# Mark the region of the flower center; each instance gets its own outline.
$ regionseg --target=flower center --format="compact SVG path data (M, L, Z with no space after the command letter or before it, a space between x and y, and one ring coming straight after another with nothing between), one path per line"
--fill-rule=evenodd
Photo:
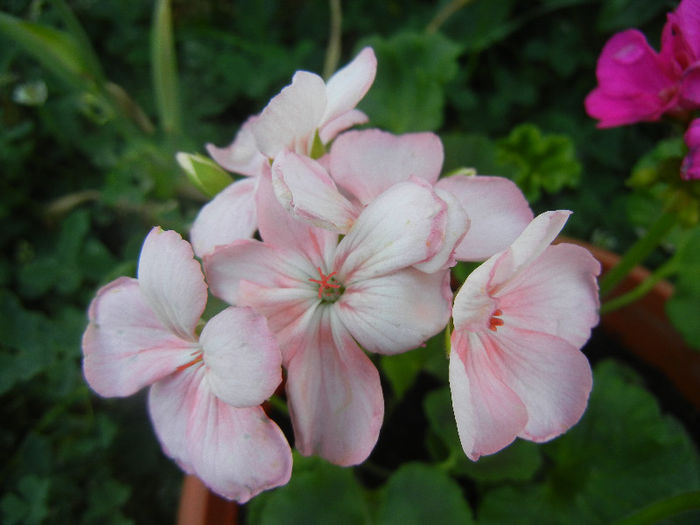
M184 364L177 367L176 372L181 372L188 368L203 362L203 353L201 349L197 349L194 353L191 354L192 360Z
M489 322L489 330L496 332L498 327L504 325L504 321L499 317L503 314L501 309L497 309L493 312Z
M309 279L309 281L318 284L318 297L324 302L335 302L343 293L345 289L339 281L334 277L337 272L332 272L327 275L323 273L320 267L316 267L321 279Z

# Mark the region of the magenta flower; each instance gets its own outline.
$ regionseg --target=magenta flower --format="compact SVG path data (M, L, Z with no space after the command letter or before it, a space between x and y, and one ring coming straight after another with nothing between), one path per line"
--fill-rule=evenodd
M471 226L454 252L457 260L483 260L510 245L532 219L533 215L523 194L512 181L501 177L455 175L438 180L442 167L444 156L442 144L438 136L432 133L411 133L397 136L377 129L344 132L334 142L329 155L323 160L328 169L320 163L289 152L277 157L272 166L273 183L278 199L295 217L339 233L346 233L352 226L354 220L366 206L394 184L417 178L428 183L443 200L466 210Z
M598 126L604 128L644 121L656 121L665 113L698 109L700 105L700 2L696 0L683 0L675 11L669 14L662 35L661 51L657 53L649 45L644 35L637 30L631 29L616 34L606 44L599 58L596 71L598 86L586 97L585 106L590 116L599 120Z
M590 336L590 330L598 321L598 299L596 278L601 267L586 249L570 244L549 245L565 223L570 212L554 211L537 216L508 249L492 256L469 276L455 298L453 311L454 329L451 338L449 376L453 405L461 443L468 457L476 461L481 455L495 453L519 437L538 442L546 441L560 435L577 422L585 410L592 383L590 365L580 349Z
M209 203L202 208L191 229L191 237L195 252L199 257L209 252L219 245L224 245L238 239L250 238L257 228L255 193L257 177L269 170L269 160L285 150L292 150L306 156L310 155L317 132L322 145L330 142L342 131L354 125L366 122L367 116L355 108L373 83L376 72L376 58L371 48L364 48L351 63L336 72L326 84L317 74L298 70L290 84L271 100L259 115L252 116L244 123L231 144L223 149L207 143L206 148L213 159L224 168L247 177L232 184L221 192Z
M286 388L297 448L303 455L317 454L338 465L355 465L365 460L375 445L383 417L383 398L378 372L363 350L389 355L414 349L445 326L450 316L451 296L448 271L443 268L468 224L462 212L449 206L425 182L402 182L391 187L362 211L347 234L338 243L338 235L294 219L276 200L268 177L261 177L258 195L259 224L262 241L239 240L204 257L204 263L212 292L232 304L247 305L266 317L279 342L287 375ZM447 224L457 233L446 236Z
M227 308L208 321L197 336L198 324L207 300L207 288L198 262L193 259L192 247L176 233L154 228L145 240L139 261L138 279L122 277L101 288L89 308L89 324L83 336L83 370L88 383L98 394L108 397L128 396L149 385L149 410L155 431L166 454L174 459L186 472L195 474L214 491L227 498L244 502L263 490L286 484L291 474L291 450L282 432L265 414L259 405L273 393L281 381L281 356L279 348L264 319L249 308Z
M681 170L681 177L685 180L695 180L700 179L700 119L694 119L690 124L684 136L685 142L688 148L688 152L682 163Z

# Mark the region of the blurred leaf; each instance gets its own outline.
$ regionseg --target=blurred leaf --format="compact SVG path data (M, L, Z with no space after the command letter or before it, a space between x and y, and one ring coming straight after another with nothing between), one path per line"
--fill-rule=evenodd
M531 203L539 199L543 191L552 194L560 191L565 187L574 187L578 185L582 168L576 157L574 145L571 139L567 135L551 134L544 134L534 124L522 124L513 129L508 137L497 141L497 160L502 163L510 164L516 171L513 180L525 194Z
M88 506L83 518L86 523L99 523L103 525L124 525L133 523L133 521L128 519L122 514L121 509L128 500L130 495L131 488L113 479L102 479L96 484L90 487L87 498L87 502Z
M389 382L395 395L398 400L402 399L407 390L412 386L419 373L422 369L426 358L426 352L417 349L400 354L388 356L388 355L381 356L380 363L382 371Z
M436 467L418 463L409 463L401 466L389 479L381 491L376 522L385 525L422 525L428 523L435 525L469 524L473 523L471 511L457 483Z
M328 524L326 525L366 524L369 512L361 486L354 477L352 470L332 465L317 457L305 458L295 454L294 461L294 470L291 480L287 485L257 497L251 503L251 522L262 525L277 525L281 523L289 525Z
M693 348L700 349L700 303L700 226L696 226L688 235L687 240L679 246L677 278L673 295L666 303L666 313L676 328Z
M454 460L450 470L453 474L470 476L474 480L491 482L508 480L517 481L526 481L532 479L542 463L541 456L537 445L526 441L518 440L507 448L493 455L481 457L478 461L474 462L467 458L460 443L451 400L450 391L447 387L431 392L424 401L424 410L429 422L431 431L440 438Z
M39 478L33 475L27 475L20 479L17 489L17 493L13 493L5 494L0 501L0 508L2 511L4 525L22 524L31 525L38 525L45 522L44 521L49 514L48 501L49 488L51 484L49 479L45 479Z
M638 28L658 14L669 8L669 4L665 2L661 2L657 0L607 0L602 3L602 8L599 13L597 27L600 32L605 33L611 33L622 30L632 28Z
M0 12L0 32L21 46L45 67L74 87L82 90L94 88L93 73L81 47L71 35L65 32L31 22L24 21L9 15Z
M547 459L543 482L497 488L487 493L479 510L480 524L519 522L547 524L587 524L607 523L622 517L654 500L698 488L700 484L700 461L691 440L677 421L661 413L654 397L639 386L640 379L634 372L612 361L605 361L596 365L593 390L588 408L581 421L563 436L541 447ZM697 523L698 513L675 523Z
M444 86L456 76L458 66L457 59L462 50L460 46L440 34L399 33L390 38L376 36L365 39L358 46L373 46L378 62L377 76L374 84L358 107L368 114L373 124L395 133L414 131L436 130L442 125L445 99Z
M445 24L443 32L461 44L470 52L478 52L486 49L506 36L517 26L508 22L516 0L476 0L470 2L464 7L450 17Z
M178 89L177 67L172 28L172 17L170 0L157 0L155 4L151 32L151 60L153 84L161 127L166 134L179 134L182 130L182 120Z
M445 152L445 159L443 167L443 174L463 167L476 169L478 175L496 175L514 177L516 171L513 166L497 160L498 151L495 142L483 135L473 134L449 133L441 136Z

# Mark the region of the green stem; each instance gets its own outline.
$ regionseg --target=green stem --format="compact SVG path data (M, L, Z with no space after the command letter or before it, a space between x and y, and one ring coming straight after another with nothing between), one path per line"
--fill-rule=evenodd
M676 225L677 221L676 214L671 212L665 212L661 216L649 229L644 236L637 241L624 255L618 264L606 273L600 280L600 296L603 297L610 293L630 272L634 267L642 263L661 242L672 228Z
M623 307L639 299L648 293L657 283L673 274L677 271L677 266L676 259L672 258L656 270L646 279L635 288L628 292L607 301L602 304L600 310L600 314L602 315Z
M326 52L323 73L324 79L328 80L336 70L340 56L341 50L342 16L341 0L329 0L330 12L330 27L329 40Z
M694 491L670 497L653 503L625 518L615 521L613 525L644 525L657 523L672 516L684 511L700 509L700 491Z
M448 18L473 0L453 0L440 9L431 21L426 27L426 33L431 34L436 33L440 27L444 24Z

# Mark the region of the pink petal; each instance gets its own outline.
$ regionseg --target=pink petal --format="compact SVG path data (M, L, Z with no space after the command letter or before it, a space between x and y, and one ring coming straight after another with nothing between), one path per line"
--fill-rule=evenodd
M314 227L307 223L294 218L290 213L285 210L278 200L273 190L271 179L268 175L259 178L259 185L256 197L256 202L258 213L258 225L261 237L265 242L278 248L286 248L304 253L312 263L312 267L324 266L329 253L335 248L337 241L337 234L330 231Z
M448 204L437 196L427 182L416 180L396 184L376 198L360 215L351 230L338 246L334 265L341 281L347 285L352 282L378 276L421 263L427 263L438 254L442 258L446 249L451 253L455 246L446 246L445 238L448 219ZM464 233L464 230L450 233Z
M525 228L533 218L533 214L523 194L513 182L503 177L454 175L438 181L436 187L450 192L455 196L469 216L470 226L465 236L458 246L455 255L458 260L476 261L483 260L498 252L507 248Z
M335 138L340 133L351 127L358 125L367 123L369 119L366 114L358 110L350 110L327 122L319 129L319 138L323 144L327 144Z
M256 141L251 129L252 123L259 117L255 116L250 116L243 124L236 135L232 143L228 147L220 148L212 144L207 144L206 148L211 157L221 166L226 170L248 176L258 176L267 160L258 150Z
M164 231L157 227L151 230L144 242L139 260L138 273L139 286L147 303L163 324L176 335L185 340L196 341L195 328L204 310L207 299L207 289L199 262L194 259L192 248L188 242L182 239L178 233L173 231Z
M290 479L292 462L291 451L280 429L268 418L260 407L246 408L234 408L224 403L213 395L203 381L204 373L202 367L198 371L180 374L153 386L149 400L149 405L156 432L167 453L189 472L194 472L211 489L222 496L243 503L262 491L285 484Z
M317 162L307 157L290 152L283 152L276 158L272 168L272 180L273 188L278 199L285 209L295 217L318 227L327 229L337 233L347 233L359 213L358 209L339 192L335 184L324 168Z
M242 408L259 405L273 394L282 380L281 369L281 353L278 345L264 318L254 313L252 309L229 307L210 319L203 329L200 338L206 370L206 380L213 393L221 400L233 406Z
M579 420L586 408L588 397L592 387L592 373L587 359L577 348L563 339L523 328L511 328L507 320L505 325L501 326L493 340L497 339L502 361L498 369L498 376L518 397L526 407L528 416L527 423L519 433L521 437L538 442L547 441L565 432Z
M250 238L257 228L257 221L255 199L256 180L248 178L232 183L201 209L191 228L190 235L195 254L200 257L212 251L218 246L228 244L236 240Z
M84 374L90 387L102 396L128 396L166 376L192 359L191 355L199 349L196 343L180 339L164 326L145 302L136 279L122 277L101 288L89 308L89 323L82 340Z
M367 458L376 443L383 416L383 399L378 371L327 308L316 310L317 313L297 340L298 348L288 366L287 392L295 436L295 446L304 455L316 454L333 463L344 466L359 464Z
M230 304L238 304L240 300L239 295L239 287L241 280L249 280L268 287L292 288L307 287L310 278L313 267L302 255L296 252L275 249L268 244L253 240L235 241L227 246L220 247L204 257L204 265L212 293Z
M511 443L526 425L528 416L526 408L518 396L502 378L503 358L497 346L490 336L455 330L451 337L451 349L449 365L449 379L454 412L461 444L467 456L475 461L482 455L493 454Z
M251 130L256 140L259 150L269 158L275 158L284 148L304 154L308 154L311 141L316 130L320 124L326 107L326 85L318 75L303 71L298 71L294 76L291 84L284 88L279 94L272 98L260 115L258 119L251 124Z
M377 62L374 52L371 47L364 47L350 63L331 76L326 85L327 103L324 114L321 120L326 123L353 109L368 91L374 80L376 74Z
M450 318L452 294L449 283L449 272L439 272L432 274L426 274L411 268L380 277L356 283L346 289L342 296L333 307L337 312L338 316L358 343L367 351L389 354L395 354L416 348L427 339L442 330Z
M559 244L547 248L531 265L521 270L494 295L498 308L502 310L505 324L525 330L534 330L561 338L576 348L580 348L589 339L591 330L598 322L598 289L596 277L600 272L600 264L585 248L570 244Z
M442 143L437 135L430 133L412 133L397 136L377 129L350 131L341 135L333 144L330 155L330 171L336 182L366 205L395 183L409 180L413 176L423 179L432 184L436 182L439 176L444 158Z

